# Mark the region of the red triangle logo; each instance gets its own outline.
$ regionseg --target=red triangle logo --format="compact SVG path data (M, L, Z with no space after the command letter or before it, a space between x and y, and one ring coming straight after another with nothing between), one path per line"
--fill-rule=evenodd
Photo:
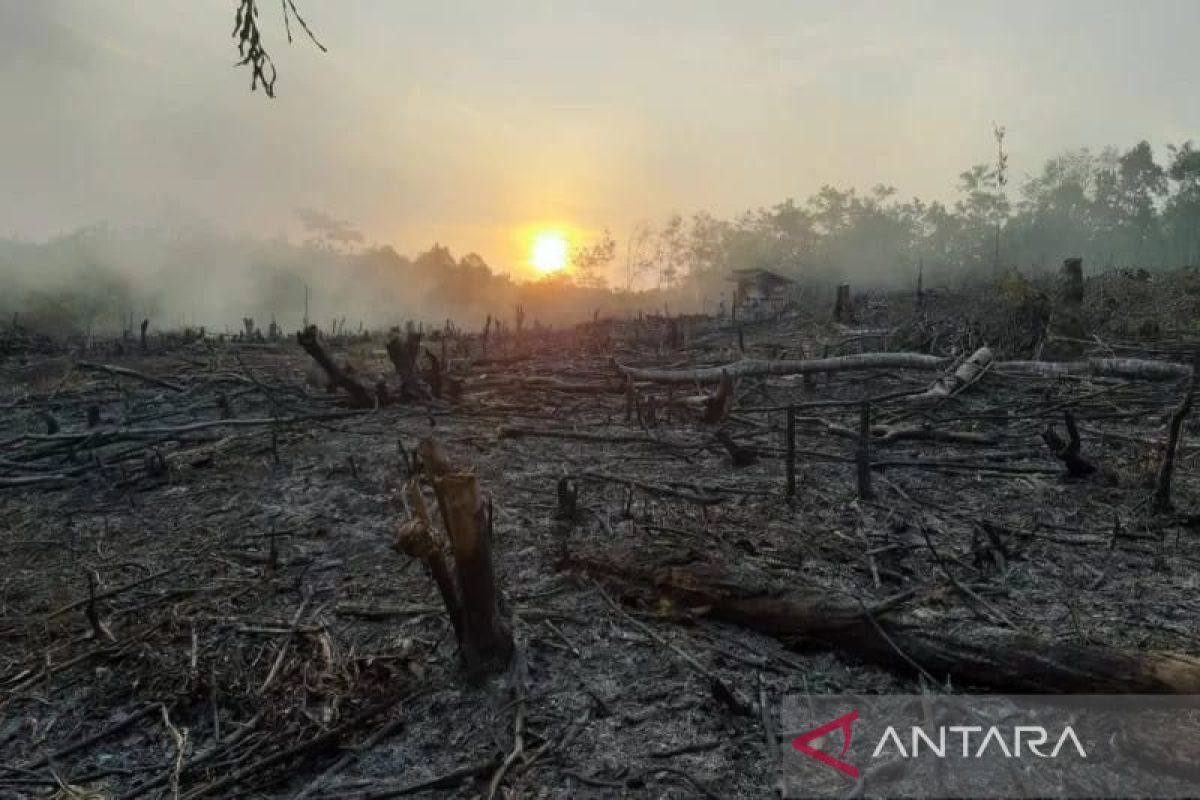
M794 749L842 772L857 780L859 776L858 768L840 759L844 758L850 746L852 737L852 724L859 716L858 710L854 710L821 726L813 729L793 739L791 744ZM808 743L838 729L843 731L843 745L838 759L812 747Z

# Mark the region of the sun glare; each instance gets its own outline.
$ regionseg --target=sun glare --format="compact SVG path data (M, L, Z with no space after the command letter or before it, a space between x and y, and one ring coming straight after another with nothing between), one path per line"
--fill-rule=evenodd
M554 273L566 267L568 256L568 243L565 237L557 232L543 232L536 235L533 241L530 262L535 269L544 274Z

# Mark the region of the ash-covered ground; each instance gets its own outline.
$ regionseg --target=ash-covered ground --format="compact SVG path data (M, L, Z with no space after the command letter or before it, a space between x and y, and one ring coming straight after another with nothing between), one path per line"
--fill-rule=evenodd
M777 729L780 697L789 694L1011 690L996 642L1025 642L1048 653L1120 654L1136 678L1139 658L1196 652L1200 475L1191 417L1184 421L1167 511L1152 499L1171 418L1186 394L1189 380L1143 381L1083 374L1049 379L993 369L936 404L907 403L947 370L878 369L739 379L729 413L704 421L714 386L636 382L631 393L617 365L687 369L739 361L914 351L947 357L948 368L987 344L1000 362L1032 359L1039 344L1037 287L1023 284L1000 290L929 293L918 310L911 292L860 296L852 324L831 323L824 298L756 321L648 318L494 336L484 357L479 332L424 339L447 373L463 380L462 396L357 408L306 379L312 361L296 343L151 336L144 353L138 342L58 343L8 335L0 378L0 797L771 797L788 732ZM454 630L425 566L393 549L409 456L427 436L439 441L456 467L475 471L494 512L493 556L517 651L509 669L473 684L460 673ZM1089 281L1082 357L1135 358L1190 364L1197 339L1191 273L1117 277ZM862 608L861 625L926 626L941 639L930 663L900 640L875 651L836 631L771 623L723 607L744 597L788 597L815 592ZM381 338L326 340L329 352L353 360L364 383L397 381ZM1042 437L1048 425L1064 436L1064 411L1070 411L1094 475L1073 479ZM862 399L872 402L871 495L859 497L856 456ZM785 423L788 405L796 406L796 494L787 497ZM1018 665L1008 671L1050 691L1072 689L1051 663L1044 676ZM681 593L666 575L713 575L718 587ZM999 667L955 669L948 659L971 650ZM560 485L577 491L575 514L563 514Z

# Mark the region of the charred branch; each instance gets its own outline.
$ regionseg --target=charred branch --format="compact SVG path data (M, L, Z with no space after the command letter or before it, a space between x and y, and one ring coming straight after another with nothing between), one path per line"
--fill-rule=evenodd
M325 351L319 342L317 326L311 325L303 331L297 334L297 342L325 373L329 383L343 390L349 395L354 406L360 408L368 408L374 406L374 400L370 391L336 364Z

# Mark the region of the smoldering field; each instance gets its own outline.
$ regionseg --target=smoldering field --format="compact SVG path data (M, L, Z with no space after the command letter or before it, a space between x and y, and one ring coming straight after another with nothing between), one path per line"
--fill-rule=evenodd
M577 270L528 284L500 275L480 257L435 246L413 257L330 237L300 245L211 232L93 228L38 244L3 243L6 318L0 326L0 550L0 792L13 797L186 797L607 796L770 797L788 749L777 706L783 695L983 691L1200 693L1196 590L1200 491L1192 364L1200 345L1200 282L1187 215L1200 208L1194 177L1170 178L1137 146L1125 158L1051 164L1009 217L996 212L1003 193L977 170L955 208L833 189L729 219L675 216L632 235L600 277ZM489 593L464 580L436 465L479 489L473 518L493 569ZM470 674L464 604L490 598L512 647L482 675ZM731 269L766 266L794 279L782 296L732 314ZM1151 768L1187 769L1195 754L1152 748L1157 731L1119 732ZM1052 272L1058 253L1083 254L1085 271ZM835 283L849 282L851 302L835 307Z
M490 272L481 286L477 275L430 274L389 249L351 255L325 247L234 236L214 230L113 229L98 225L41 243L0 242L0 268L7 284L0 305L9 320L44 335L115 335L148 318L155 330L205 327L214 334L242 329L242 318L254 318L264 330L272 318L285 330L299 330L305 317L326 327L345 316L347 325L383 328L417 316L426 321L444 320L448 316L467 316L484 305L489 293Z

